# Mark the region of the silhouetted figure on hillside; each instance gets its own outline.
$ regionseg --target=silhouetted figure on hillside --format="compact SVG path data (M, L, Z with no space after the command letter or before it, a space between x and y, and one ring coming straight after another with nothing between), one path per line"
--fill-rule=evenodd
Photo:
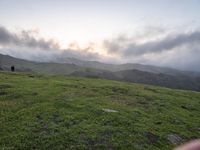
M15 71L15 67L13 66L11 66L11 71L14 72Z

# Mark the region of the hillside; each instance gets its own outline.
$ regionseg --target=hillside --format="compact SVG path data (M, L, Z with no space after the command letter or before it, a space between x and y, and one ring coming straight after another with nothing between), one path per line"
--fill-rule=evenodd
M88 70L84 70L82 71L76 71L70 74L70 75L74 76L85 77L90 77L108 79L122 81L137 83L141 83L153 85L157 85L161 86L166 87L177 89L191 90L200 91L200 77L196 77L182 76L176 76L165 74L158 74L136 70L127 70L115 72L101 71Z
M0 72L0 149L63 149L116 149L157 150L169 150L183 142L200 137L200 93L196 92L177 90L139 84L134 84L98 79L58 76L52 76L32 74Z
M145 72L137 70L127 70L123 71L120 71L115 73L118 78L119 78L123 81L138 83L150 84L151 85L156 85L173 88L177 89L181 89L190 90L200 91L200 76L198 77L192 77L180 75L181 76L176 76L165 74L156 74L148 72Z
M86 61L73 58L57 59L56 59L52 62L43 63L39 63L31 61L21 59L12 57L8 55L4 55L0 54L0 65L4 65L5 69L10 69L6 67L8 67L11 65L16 65L23 70L23 68L28 68L34 70L32 71L41 72L55 74L68 74L73 72L74 71L85 70L85 68L89 68L92 70L102 70L111 72L115 72L129 70L136 70L153 73L158 74L164 74L177 76L181 75L195 77L200 76L200 73L198 72L187 71L183 71L171 68L154 66L149 65L135 64L130 63L122 64L108 64L96 61ZM55 72L51 69L50 68L52 64L54 68L57 68L57 72L56 70ZM45 67L44 72L42 69L42 67ZM41 68L40 65L43 65Z
M16 69L16 71L27 72L33 72L49 74L61 74L66 75L78 70L82 70L87 69L73 64L53 63L49 62L49 63L36 62L20 59L16 58L6 55L1 55L0 53L0 62L1 68L3 68L5 70L10 70L10 66L14 65Z
M156 85L172 88L190 90L200 91L200 74L195 72L178 71L174 69L143 65L139 64L125 64L119 65L105 64L98 62L83 61L71 58L67 59L67 63L43 62L34 62L16 58L9 56L0 54L0 67L4 70L10 70L10 66L15 65L16 71L21 72L32 72L45 74L56 75L68 75L84 77L91 77L107 79L114 80L130 82L143 83L147 84ZM128 68L134 68L129 70Z

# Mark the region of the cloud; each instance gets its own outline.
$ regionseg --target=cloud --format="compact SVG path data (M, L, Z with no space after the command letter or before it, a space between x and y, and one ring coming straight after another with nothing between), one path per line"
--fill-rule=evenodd
M35 31L29 30L22 30L22 31L18 33L12 32L7 29L4 27L0 26L0 53L5 54L7 54L15 57L36 61L40 61L47 62L49 61L64 62L65 59L68 58L72 57L85 60L99 60L101 55L93 51L93 45L88 43L88 47L84 48L80 48L77 43L75 48L70 47L66 49L61 49L58 42L55 42L53 39L47 40L39 36L39 33L35 33Z
M200 50L198 45L194 46L195 45L187 47L182 47L181 49L177 49L170 51L165 52L165 53L158 54L154 55L156 54L145 55L133 58L132 59L133 60L134 60L138 63L147 64L152 65L169 67L183 70L187 70L196 71L200 72ZM131 60L131 58L129 59Z
M58 43L52 40L47 40L39 36L39 33L35 33L34 31L30 31L22 30L21 32L17 33L12 32L4 27L0 27L0 53L10 55L14 57L35 61L46 62L59 62L61 63L66 62L67 58L75 58L83 60L92 60L113 63L139 63L152 65L172 67L185 70L200 71L200 31L198 30L179 32L174 31L170 32L165 29L155 27L151 27L144 29L139 33L135 32L133 36L127 36L127 34L122 34L118 36L113 39L103 41L103 45L107 51L108 55L107 56L103 55L99 52L96 49L95 43L88 44L87 48L81 48L78 43L72 43L69 47L65 49L61 49Z
M170 67L179 69L184 70L200 71L200 32L198 29L191 31L192 30L186 32L186 29L181 31L177 31L161 30L157 32L156 28L153 28L154 31L149 31L150 27L149 29L144 29L142 34L135 33L134 37L121 36L121 35L110 40L105 40L103 44L108 53L112 55L118 56L123 63L138 63L152 65Z
M101 58L99 54L97 53L87 52L83 50L75 51L76 50L67 49L63 50L47 51L42 50L38 49L34 50L26 49L10 49L0 48L0 53L12 56L18 58L35 61L42 62L52 62L65 63L68 57L69 58L75 58L83 60L100 60Z
M59 44L55 42L55 41L51 39L52 40L46 40L43 38L36 38L34 35L32 31L27 31L23 30L19 33L17 34L12 32L8 30L4 27L0 26L0 45L4 47L23 47L34 48L46 50L57 49L59 48Z
M177 35L175 34L169 35L163 38L154 40L152 41L148 41L144 43L138 43L134 41L130 42L127 44L123 41L116 40L106 40L104 41L104 45L106 48L108 53L116 53L122 56L123 57L142 56L142 55L156 53L160 53L168 51L184 46L190 45L199 44L200 40L200 31L196 31L194 32L178 34Z

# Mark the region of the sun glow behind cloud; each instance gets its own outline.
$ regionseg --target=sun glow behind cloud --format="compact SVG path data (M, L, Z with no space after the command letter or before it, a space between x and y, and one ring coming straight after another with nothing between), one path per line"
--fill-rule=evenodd
M61 0L53 1L55 0L37 0L33 1L25 0L0 0L0 16L1 20L0 25L8 30L11 42L3 43L5 36L1 37L0 52L37 60L44 58L53 59L55 56L58 59L69 57L75 57L79 59L121 63L123 62L138 63L172 66L193 66L199 63L198 59L200 47L198 43L199 38L200 16L199 17L200 3L198 0L162 0L149 0L110 0L108 1L104 0L100 1L94 0L75 0L71 1ZM179 35L177 44L170 40ZM176 47L169 47L165 48L171 41ZM25 31L26 34L20 36L20 31ZM181 59L183 63L176 62L177 58ZM191 41L196 35L195 44ZM181 46L186 44L190 46L184 48ZM181 37L186 39L181 43Z

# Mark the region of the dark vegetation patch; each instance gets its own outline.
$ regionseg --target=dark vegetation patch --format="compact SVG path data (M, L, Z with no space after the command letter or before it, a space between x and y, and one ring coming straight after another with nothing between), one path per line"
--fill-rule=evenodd
M68 128L70 128L74 126L79 125L83 120L82 119L70 118L64 121L64 126Z
M111 88L114 93L121 94L127 94L128 93L128 89L120 87L113 87Z
M130 97L116 96L111 96L111 101L115 103L118 103L120 105L133 106L131 107L136 106L137 100Z
M158 142L160 137L159 136L154 134L151 132L144 132L144 135L148 140L150 144L154 144Z
M0 90L0 95L2 96L7 94L7 92L3 91Z
M12 85L7 83L3 83L5 84L0 84L0 90L2 90L12 88Z
M181 105L181 108L189 111L193 110L197 110L196 109L193 105L189 104L184 104L186 105Z
M2 83L4 84L0 84L0 95L3 96L8 94L8 92L9 94L8 89L12 88L12 85L7 83Z
M16 91L17 92L12 91L11 92L7 92L6 97L11 100L14 100L19 99L23 97L23 93L20 93Z
M37 92L33 92L31 93L33 96L37 96L39 94Z
M36 76L30 74L29 76L28 74L28 77L33 78Z
M144 89L145 90L150 91L155 93L159 93L159 91L157 89L150 87L145 86Z

